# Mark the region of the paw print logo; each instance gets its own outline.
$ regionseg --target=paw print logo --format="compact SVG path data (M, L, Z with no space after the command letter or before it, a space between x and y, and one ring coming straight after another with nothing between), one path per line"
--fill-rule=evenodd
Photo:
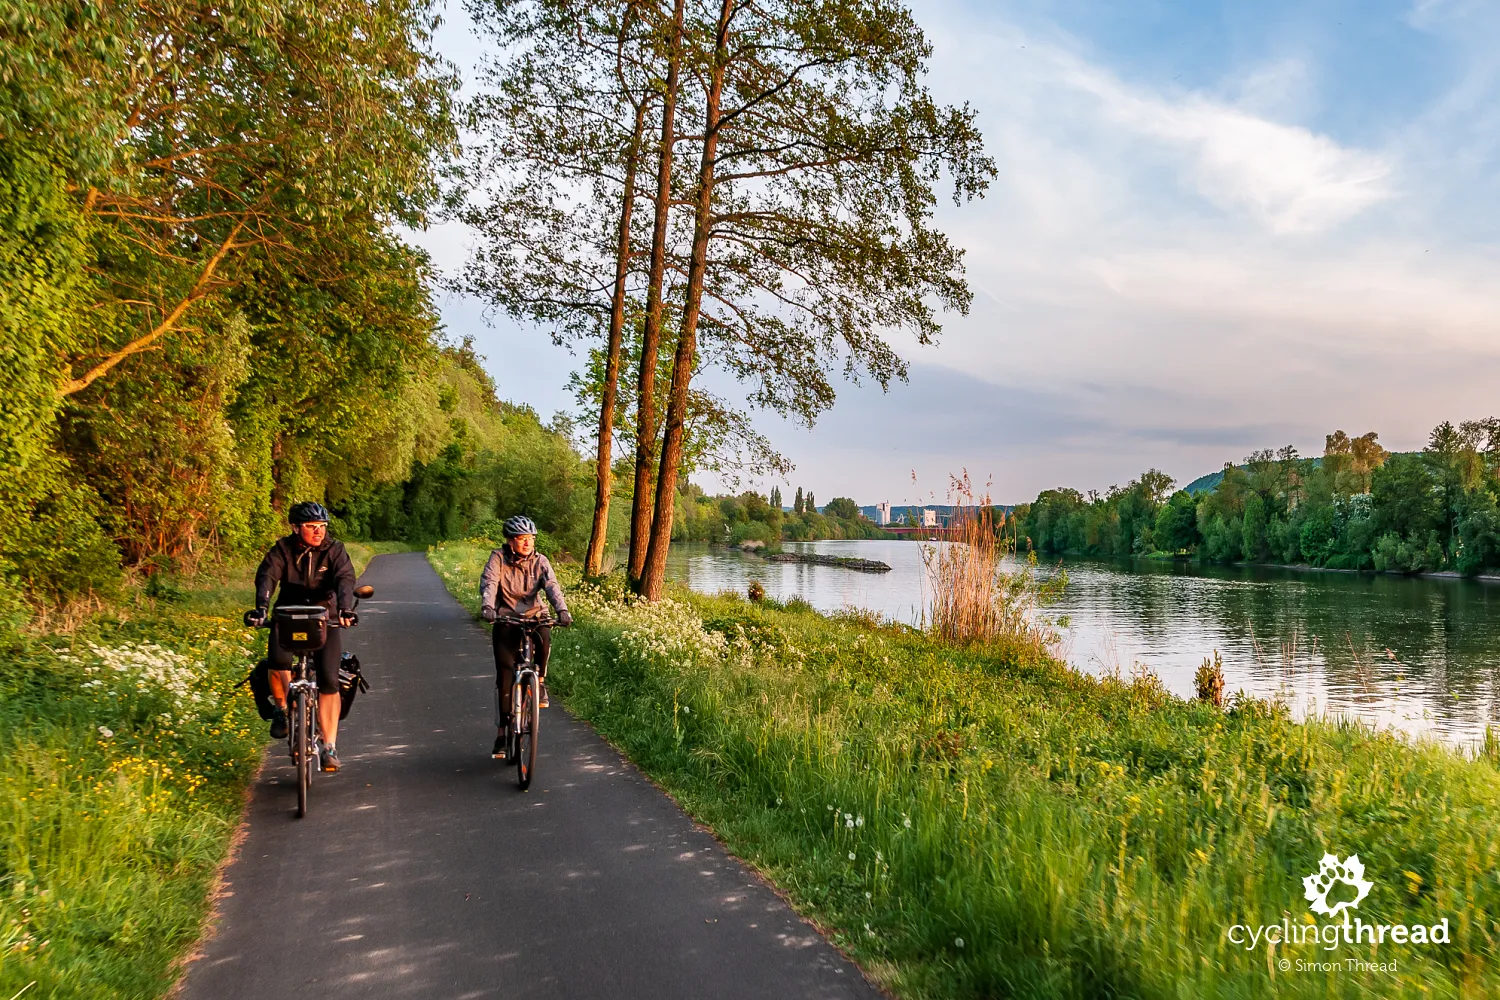
M1321 860L1319 871L1303 879L1305 898L1310 901L1310 908L1313 912L1333 916L1344 910L1356 907L1368 894L1373 887L1373 883L1364 879L1364 867L1357 854L1351 855L1341 862L1336 855L1325 854ZM1341 900L1330 906L1328 902L1328 894L1340 881L1356 891L1356 898Z

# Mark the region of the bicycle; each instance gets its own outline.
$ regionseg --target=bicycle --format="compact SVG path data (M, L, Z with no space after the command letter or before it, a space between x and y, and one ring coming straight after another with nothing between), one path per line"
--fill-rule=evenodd
M506 615L496 617L493 623L519 627L522 632L522 641L513 679L511 702L511 723L507 745L507 763L515 765L520 790L527 790L532 783L539 742L540 702L540 677L534 663L534 636L537 628L555 625L558 621L552 617L527 617ZM497 714L501 695L497 683L496 694Z
M318 716L319 695L313 657L326 643L328 628L351 627L358 624L358 615L352 610L348 613L349 627L330 620L328 609L320 605L282 605L276 607L269 618L255 623L259 628L274 628L272 638L281 648L296 654L292 670L293 678L286 693L288 724L287 747L298 776L297 818L305 817L308 813L311 777L321 749ZM366 585L355 588L356 608L360 599L368 599L374 595L373 586ZM253 622L255 611L246 612L247 624Z

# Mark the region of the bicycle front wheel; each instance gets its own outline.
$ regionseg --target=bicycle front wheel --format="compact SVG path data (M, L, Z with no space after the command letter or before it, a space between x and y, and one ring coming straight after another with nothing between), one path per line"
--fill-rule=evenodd
M299 818L306 816L308 810L310 786L314 750L311 733L311 710L308 696L304 690L298 690L295 695L294 720L294 756L298 777L298 795L297 814Z
M529 672L516 680L521 686L516 719L517 739L517 754L516 758L519 787L523 790L528 789L533 780L539 737L540 709L536 674Z

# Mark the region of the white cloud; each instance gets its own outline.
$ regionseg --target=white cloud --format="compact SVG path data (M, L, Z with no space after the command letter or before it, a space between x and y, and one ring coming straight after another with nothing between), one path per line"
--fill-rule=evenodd
M1394 194L1389 181L1394 166L1386 155L1343 146L1302 126L1284 124L1203 94L1161 94L1124 83L1114 75L1062 49L1032 40L1012 43L1004 35L952 41L967 49L965 63L1002 49L1025 53L1015 68L1032 76L1021 92L1049 95L1048 107L1089 115L1088 127L1100 130L1121 129L1141 140L1158 143L1200 194L1225 211L1246 211L1274 234L1317 233L1333 228ZM1303 75L1293 66L1262 70L1240 87L1252 104L1267 104L1267 90L1289 86ZM1089 95L1097 103L1091 114L1065 92ZM1005 77L991 68L985 73L993 83Z

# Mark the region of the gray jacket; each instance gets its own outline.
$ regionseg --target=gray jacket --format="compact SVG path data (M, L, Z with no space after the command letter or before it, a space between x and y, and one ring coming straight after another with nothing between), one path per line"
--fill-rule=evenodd
M480 592L482 607L527 617L541 617L544 612L539 595L543 590L556 612L567 611L563 593L548 559L535 551L530 556L518 557L506 546L492 551L481 575Z

